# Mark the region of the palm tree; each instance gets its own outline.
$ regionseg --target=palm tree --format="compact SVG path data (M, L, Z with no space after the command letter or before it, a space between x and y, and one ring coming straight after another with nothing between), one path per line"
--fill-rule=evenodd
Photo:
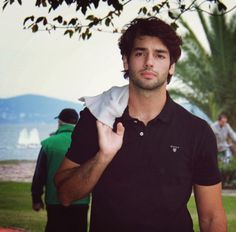
M197 36L185 20L180 19L181 23L187 31L183 38L184 43L183 47L184 57L177 65L176 76L179 81L183 84L181 88L176 88L171 90L171 94L187 99L190 103L194 104L203 110L211 119L215 120L220 112L225 112L228 116L231 124L236 130L236 15L235 13L227 23L225 16L209 16L208 22L200 10L197 13L201 22L210 49L206 49L202 44Z

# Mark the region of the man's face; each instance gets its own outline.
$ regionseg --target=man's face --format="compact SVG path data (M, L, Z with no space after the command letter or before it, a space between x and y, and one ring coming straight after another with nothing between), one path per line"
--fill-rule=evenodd
M168 50L166 46L162 43L160 39L156 37L146 36L141 36L135 39L133 48L130 55L129 60L124 56L124 66L125 70L128 70L130 83L135 86L144 90L154 90L166 86L167 82L167 78L168 74L173 74L175 69L175 64L170 65L170 55Z
M227 122L227 118L226 117L222 117L219 121L220 126L223 127Z

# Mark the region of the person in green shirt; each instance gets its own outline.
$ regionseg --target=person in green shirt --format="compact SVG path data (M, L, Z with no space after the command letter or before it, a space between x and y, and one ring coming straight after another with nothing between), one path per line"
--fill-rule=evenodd
M44 208L44 204L46 205L47 215L47 221L45 229L45 232L66 231L86 232L87 228L87 217L89 202L89 197L73 202L70 206L66 207L61 204L57 196L57 191L54 182L54 176L62 161L71 143L71 135L78 120L78 114L75 109L64 108L56 118L58 119L58 128L56 132L41 142L41 148L39 153L33 178L31 190L32 194L32 210L39 211ZM44 201L41 199L45 191Z

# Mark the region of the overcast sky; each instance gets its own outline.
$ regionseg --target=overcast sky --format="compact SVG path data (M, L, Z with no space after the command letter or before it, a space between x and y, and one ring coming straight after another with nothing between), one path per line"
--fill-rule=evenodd
M34 14L39 16L39 10L31 5L24 5L20 7L16 4L0 12L0 98L10 97L18 95L30 93L37 94L75 101L81 96L98 94L114 85L119 86L126 84L121 72L123 68L121 58L117 44L119 34L105 33L95 33L90 40L85 41L79 40L77 35L71 40L61 32L49 34L46 32L33 33L29 30L23 30L22 23L25 17ZM118 24L123 25L127 23L135 17L138 7L134 6L130 6L126 8L126 12L119 20ZM197 20L193 20L193 13L186 16L195 28L201 33ZM231 5L233 1L225 1ZM70 17L70 12L66 12ZM24 3L29 1L22 1Z

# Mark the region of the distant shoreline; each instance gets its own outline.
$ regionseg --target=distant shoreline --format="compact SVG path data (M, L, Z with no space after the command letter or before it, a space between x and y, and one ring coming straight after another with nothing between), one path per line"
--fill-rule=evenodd
M0 165L5 164L13 164L28 163L34 163L37 161L35 160L23 160L25 159L20 160L16 159L11 159L13 160L0 160Z

